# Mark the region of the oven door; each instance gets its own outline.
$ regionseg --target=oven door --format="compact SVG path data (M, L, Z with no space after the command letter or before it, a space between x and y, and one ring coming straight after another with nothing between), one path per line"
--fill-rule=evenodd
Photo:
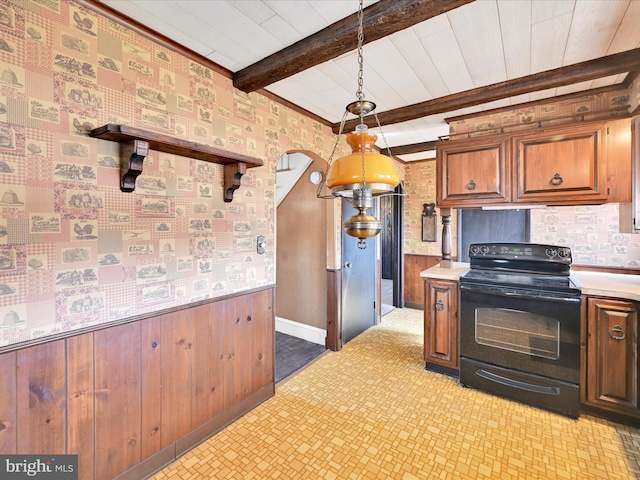
M580 382L580 334L581 296L497 286L460 283L460 356L504 368L576 384Z

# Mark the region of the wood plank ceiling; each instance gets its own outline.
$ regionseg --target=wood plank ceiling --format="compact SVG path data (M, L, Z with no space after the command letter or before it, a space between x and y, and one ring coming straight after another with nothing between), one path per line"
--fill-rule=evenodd
M364 91L367 99L375 101L384 136L377 141L379 146L389 145L393 154L406 161L432 157L433 142L448 132L447 118L592 90L625 89L640 70L640 0L365 0ZM94 4L102 4L231 71L235 87L247 92L261 88L311 113L338 131L345 106L356 99L357 73L356 37L358 0L86 0ZM344 128L351 131L357 121L351 116ZM375 128L375 119L367 118L367 123Z

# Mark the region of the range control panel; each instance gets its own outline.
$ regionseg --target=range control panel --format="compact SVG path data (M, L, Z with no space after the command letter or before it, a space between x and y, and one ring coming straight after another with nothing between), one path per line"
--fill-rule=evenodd
M551 261L567 264L571 264L571 251L569 247L539 244L517 243L480 243L478 244L471 244L469 248L469 258L489 258L497 260L521 260L546 262Z

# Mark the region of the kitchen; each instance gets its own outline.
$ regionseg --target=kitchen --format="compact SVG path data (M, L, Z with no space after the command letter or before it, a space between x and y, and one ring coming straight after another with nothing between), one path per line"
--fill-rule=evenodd
M82 478L112 478L142 466L153 469L184 453L234 419L274 396L273 367L273 336L276 299L274 172L283 151L305 150L328 160L335 140L333 123L299 110L267 90L249 93L234 87L231 71L153 31L143 18L133 23L106 8L107 1L35 0L0 4L0 27L2 35L2 162L0 192L2 203L2 299L0 303L3 385L1 392L3 452L78 452ZM421 242L422 204L436 202L437 162L424 155L417 161L397 161L406 184L404 260L441 261L441 232L435 242ZM540 109L545 115L568 104L591 122L625 108L628 123L640 104L637 77L627 84L617 78L589 94L577 88L568 98L508 109L509 126L534 117L531 112L520 116L520 110ZM557 244L565 234L566 208L585 219L587 211L611 224L631 219L614 205L630 204L631 197L616 202L532 210L532 241ZM587 233L592 252L577 250L574 258L591 254L595 264L622 269L637 259L633 236L617 229L622 238L609 248L601 230ZM336 286L341 267L338 219L325 246L324 273ZM441 135L466 134L470 119L452 120ZM636 2L626 2L618 18L636 18ZM405 269L406 285L418 281L423 289L420 271ZM424 299L410 288L404 301L420 305ZM334 203L324 202L326 220L337 216ZM638 41L623 50L637 53ZM166 9L169 2L158 2L152 8ZM349 150L341 141L338 156ZM452 214L452 236L457 221ZM203 9L217 2L202 2Z
M465 208L483 204L483 208L529 213L525 228L510 217L502 227L497 221L490 243L467 243L469 264L446 260L420 274L425 280L425 358L427 368L458 376L462 384L474 386L577 418L581 409L637 425L637 375L635 338L638 287L634 257L623 259L628 250L624 230L631 231L627 209L617 204L602 208L611 215L597 215L599 205L573 206L582 203L598 203L596 196L628 201L632 186L622 179L632 177L616 166L619 159L631 157L632 148L615 133L621 125L626 129L631 122L616 120L568 127L550 127L529 132L479 137L477 141L467 139L438 146L437 198L439 206ZM469 161L487 162L498 170L489 172L486 182L478 170L464 173L455 183L448 178L448 171L463 171ZM451 252L451 231L443 217L442 252ZM598 176L599 169L609 167L608 183ZM596 251L587 240L601 238ZM590 179L577 180L581 172L590 172ZM564 176L569 182L553 181ZM518 224L525 235L518 236ZM596 261L599 253L608 257ZM465 235L473 236L473 227Z

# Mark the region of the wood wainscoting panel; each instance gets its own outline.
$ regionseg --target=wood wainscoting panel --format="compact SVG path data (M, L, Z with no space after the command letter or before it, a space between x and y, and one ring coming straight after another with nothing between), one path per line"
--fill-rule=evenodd
M252 386L252 323L253 319L252 312L253 311L252 304L255 298L247 299L243 302L238 302L235 312L239 314L238 321L232 326L235 330L234 337L236 367L235 372L240 374L236 376L236 386L238 394L236 398L236 403L240 401L244 398L251 392Z
M272 294L268 291L263 291L252 296L252 301L245 304L245 309L249 309L244 318L253 323L253 328L251 328L252 340L252 347L251 349L252 359L250 364L251 368L252 380L251 391L255 392L274 381L274 363L269 357L268 352L274 349L275 345L275 333L274 324L268 319L273 318L272 311L273 307Z
M274 286L253 291L163 313L26 347L0 355L0 454L78 454L80 479L89 480L129 480L145 478L275 394L274 369L275 361Z
M95 429L96 433L95 448L95 466L96 478L110 479L140 463L141 459L141 424L140 420L142 407L140 371L140 322L133 322L94 332L95 390Z
M161 426L162 448L166 447L188 433L191 429L191 353L193 341L191 310L182 310L161 316L162 335L160 344L162 361L162 422Z
M60 340L17 351L17 452L24 454L62 454L66 453L66 402L65 341Z
M443 259L439 256L404 254L404 299L405 307L419 309L424 309L424 280L420 275L421 272L436 265Z
M206 304L192 309L194 334L193 341L192 364L191 422L191 430L195 429L219 414L223 411L224 400L223 393L223 367L224 363L223 354L223 323L219 317L215 304Z
M240 323L241 305L233 299L228 299L217 303L216 308L222 327L221 332L223 336L223 359L224 357L223 369L225 381L223 393L224 397L224 410L231 408L239 401L240 395L240 388L239 384L240 372L240 366L236 358L236 344L240 343L235 337L238 333L235 327L236 323Z
M93 478L94 472L95 428L94 405L94 363L93 348L94 336L92 332L67 339L66 357L67 361L67 391L66 395L68 426L68 439L67 452L78 454L78 478L83 479Z
M13 454L17 453L17 431L16 427L17 421L16 370L16 352L10 352L0 356L0 388L0 454Z
M162 330L161 317L153 317L140 321L141 337L141 396L143 405L141 423L141 459L145 460L162 449L162 364Z

